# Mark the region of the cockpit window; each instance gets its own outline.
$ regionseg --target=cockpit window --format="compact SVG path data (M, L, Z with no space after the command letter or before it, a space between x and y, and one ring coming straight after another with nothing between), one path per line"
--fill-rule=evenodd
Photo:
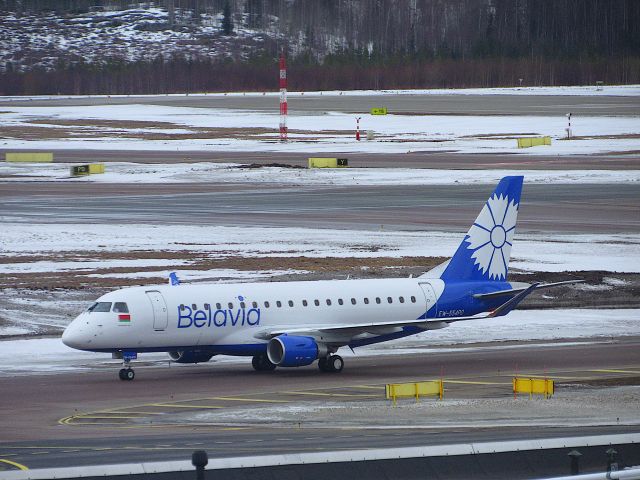
M113 312L118 313L129 313L128 305L124 302L115 302L113 308Z
M96 302L87 310L90 312L109 312L111 309L112 302Z

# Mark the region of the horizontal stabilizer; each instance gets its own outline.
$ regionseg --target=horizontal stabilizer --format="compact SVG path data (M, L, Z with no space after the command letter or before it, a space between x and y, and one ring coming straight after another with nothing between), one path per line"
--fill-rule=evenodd
M504 303L497 308L488 315L490 317L496 317L503 316L509 313L531 293L538 287L539 283L534 283L529 287Z
M515 295L529 288L529 284L524 284L523 287L497 291L488 293L478 294L474 294L473 297L477 299L489 299L498 297L503 296ZM561 286L582 283L586 282L583 280L571 280L567 281L558 282L543 284L541 283L537 284L536 290Z

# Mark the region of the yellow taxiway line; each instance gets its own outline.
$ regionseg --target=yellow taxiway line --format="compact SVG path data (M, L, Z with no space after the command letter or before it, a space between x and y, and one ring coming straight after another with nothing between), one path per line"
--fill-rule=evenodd
M29 470L25 465L9 460L4 459L0 459L0 462L10 465L20 470L24 471Z

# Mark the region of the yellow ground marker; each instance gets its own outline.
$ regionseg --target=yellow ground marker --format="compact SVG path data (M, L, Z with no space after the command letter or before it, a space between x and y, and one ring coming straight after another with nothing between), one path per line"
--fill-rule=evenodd
M131 414L143 416L146 415L160 415L164 414L161 412L139 411L128 411L124 409L120 411L104 411L94 412L97 414Z
M385 390L386 387L384 386L363 385L354 385L356 386L346 387L349 388L369 389L376 390Z
M476 381L454 380L448 380L444 380L445 385L450 383L453 384L459 384L482 385L497 386L500 385L511 385L511 382L494 382Z
M25 465L9 460L4 459L0 459L0 462L10 465L20 470L24 471L29 470Z
M261 399L242 398L238 397L211 397L208 399L212 400L235 401L251 402L266 403L290 403L289 401L285 400Z
M595 370L591 370L591 372L604 373L617 373L636 374L640 374L640 371L629 370L613 369L599 369Z
M137 419L141 417L137 416L122 416L102 415L84 414L85 415L80 415L73 417L77 420L84 419Z
M336 393L314 392L302 392L290 391L281 392L282 394L293 395L320 396L339 397L355 397L359 398L372 397L377 397L380 395L368 394L346 394Z
M188 405L161 403L157 403L155 404L149 404L152 406L162 407L175 408L182 408L203 409L219 409L226 408L222 406L200 405Z

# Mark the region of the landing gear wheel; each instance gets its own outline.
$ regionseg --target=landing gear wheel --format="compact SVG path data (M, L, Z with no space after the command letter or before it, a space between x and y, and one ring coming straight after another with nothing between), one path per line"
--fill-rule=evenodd
M266 355L262 354L261 355L257 355L252 358L252 364L253 368L257 371L272 371L276 369L276 365L271 362Z
M328 358L327 363L329 368L331 372L336 373L338 373L342 371L344 366L344 361L341 356L337 355L333 355L329 357Z
M325 372L329 372L328 366L327 357L322 357L318 359L318 367L320 371Z
M119 372L119 377L121 380L130 381L134 379L135 377L135 373L133 369L129 368L121 368Z
M337 373L341 372L344 366L344 360L338 355L329 355L331 356L320 358L318 361L318 367L320 371L330 373Z

